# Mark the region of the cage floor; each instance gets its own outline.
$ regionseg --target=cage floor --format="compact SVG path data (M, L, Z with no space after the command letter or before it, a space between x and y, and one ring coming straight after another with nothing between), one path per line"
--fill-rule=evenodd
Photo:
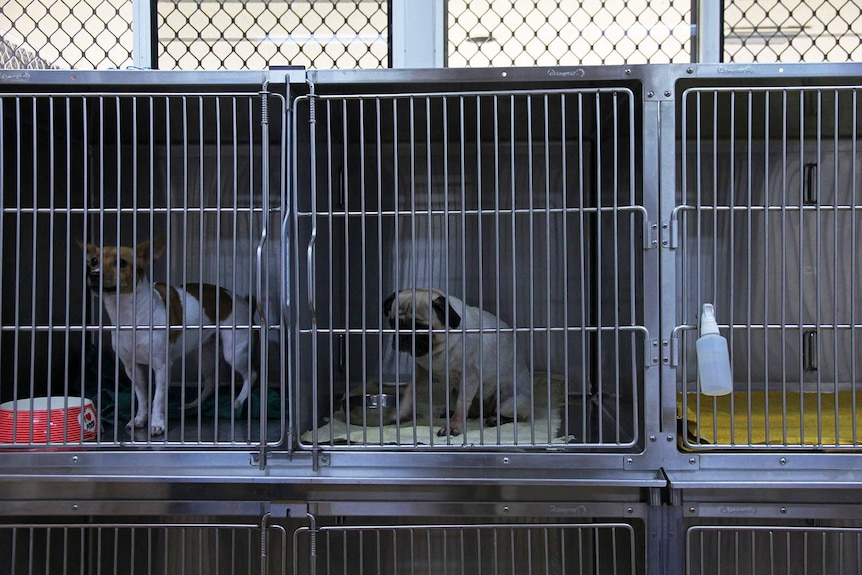
M753 392L738 392L725 396L713 397L695 393L677 394L677 412L685 427L688 447L700 445L733 446L756 445L782 447L788 446L823 447L853 446L862 448L862 410L856 410L862 403L862 392L842 391L835 393L810 393L804 392L757 391Z

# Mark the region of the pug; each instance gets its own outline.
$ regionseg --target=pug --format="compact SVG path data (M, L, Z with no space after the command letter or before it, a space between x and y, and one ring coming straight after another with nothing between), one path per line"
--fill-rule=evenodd
M448 388L458 394L452 415L438 431L437 436L456 436L461 434L466 426L466 408L481 400L487 413L495 412L504 422L529 420L532 379L525 362L515 356L515 335L509 326L494 315L477 307L469 306L459 299L436 289L420 289L416 288L393 293L383 303L383 313L392 329L398 328L397 337L393 339L393 348L413 356L417 366L431 373L433 379L445 381ZM415 392L411 385L402 394L399 412L393 418L400 421L411 415ZM485 419L485 425L497 425L497 418L492 415ZM476 397L481 388L483 397Z

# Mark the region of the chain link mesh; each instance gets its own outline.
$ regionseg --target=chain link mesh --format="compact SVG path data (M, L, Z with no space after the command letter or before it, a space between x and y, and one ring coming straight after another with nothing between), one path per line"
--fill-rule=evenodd
M550 0L448 0L449 67L583 65L598 64L690 62L690 40L691 0L669 0L629 2L622 0L592 1Z
M262 69L276 65L295 65L319 69L388 68L388 2L384 0L317 0L282 2L239 0L165 0L158 2L158 60L160 69Z
M862 60L862 9L858 3L851 0L790 1L784 0L725 0L724 29L724 42L725 62L841 62Z
M0 12L0 39L2 43L2 63L4 68L47 68L100 69L129 66L132 62L133 37L130 24L132 20L132 2L128 0L70 0L63 2L51 0L4 0Z

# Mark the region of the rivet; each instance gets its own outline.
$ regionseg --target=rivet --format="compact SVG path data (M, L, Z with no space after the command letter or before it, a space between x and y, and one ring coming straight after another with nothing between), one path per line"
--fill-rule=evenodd
M787 459L785 457L781 457L779 461L779 462L781 465L785 465L787 463Z
M689 510L689 512L693 514L694 513L696 512L696 508L694 507L690 507Z
M629 464L633 464L633 458L629 457L626 459L626 463Z
M503 508L503 512L506 513L507 513L511 510L510 509L508 506L504 506Z
M686 71L689 74L693 74L694 70L692 67L688 67Z
M71 508L73 512L74 511L77 511L79 508L77 504L73 504Z
M780 509L780 513L783 514L787 514L788 511L786 507L781 507Z
M626 510L627 513L629 514L633 514L634 511L632 507L628 507Z
M510 461L509 457L504 457L502 461L503 461L503 464L507 464L506 465L510 463Z
M671 92L668 90L667 89L664 93L665 98L666 97L670 97L671 96Z
M632 72L632 70L628 68L627 67L624 71L625 75L630 75Z
M672 435L668 435L667 437L666 435L666 441L669 442L673 442L673 437Z
M653 91L649 91L647 94L648 99L649 98L653 98L654 97L654 93Z
M655 435L651 435L649 438L650 441L652 442L656 442L657 439Z
M693 457L692 456L689 460L689 462L691 465L695 465L696 463L696 459Z

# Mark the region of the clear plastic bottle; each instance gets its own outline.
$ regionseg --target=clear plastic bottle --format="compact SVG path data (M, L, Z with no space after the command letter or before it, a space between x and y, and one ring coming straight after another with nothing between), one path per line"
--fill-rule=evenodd
M700 323L700 336L696 342L696 348L699 380L701 393L712 396L726 395L732 393L733 387L727 340L720 333L715 316L713 305L708 303L703 305Z

